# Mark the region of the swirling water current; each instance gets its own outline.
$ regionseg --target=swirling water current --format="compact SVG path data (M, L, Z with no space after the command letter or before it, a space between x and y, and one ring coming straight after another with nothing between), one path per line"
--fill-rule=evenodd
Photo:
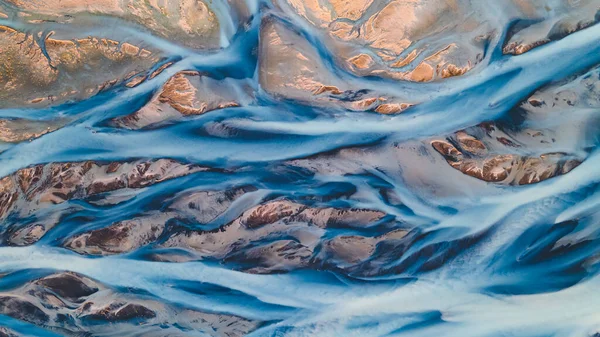
M464 336L596 336L600 331L599 255L600 155L598 151L598 108L569 108L551 118L518 120L516 109L534 93L550 85L579 76L599 76L593 70L600 62L600 26L591 26L517 56L502 54L503 36L511 24L498 13L496 35L485 48L482 60L463 76L426 83L390 80L375 76L358 77L339 65L318 29L289 14L289 7L247 0L248 18L242 23L228 3L215 0L211 6L220 21L220 47L214 51L193 50L134 27L122 30L162 53L173 64L154 77L131 89L119 84L88 99L45 107L10 107L0 110L1 119L26 118L29 122L67 120L64 126L29 141L1 144L0 177L40 164L94 161L98 163L167 159L208 168L139 188L125 190L117 202L100 203L104 195L75 198L34 211L33 215L12 214L4 218L4 242L0 250L0 289L3 294L57 271L80 274L117 293L127 294L176 308L157 312L149 322L108 322L49 323L18 316L1 305L0 325L19 335L38 336L74 335L111 336L211 336L220 334L175 324L182 309L232 316L260 323L238 335L257 336ZM272 200L288 200L319 208L368 209L384 213L386 217L363 227L325 227L311 232L321 244L301 267L277 269L265 272L252 267L268 268L260 258L222 257L175 260L150 258L151 253L165 248L171 234L167 228L158 239L120 254L85 254L65 247L66 239L147 214L168 213L173 199L197 191L225 191L243 186L249 189L210 221L167 222L174 233L180 225L188 230L216 231L235 220L246 210ZM482 181L454 169L430 145L430 141L485 123L503 123L517 129L559 129L575 121L579 122L546 152L574 152L585 159L569 172L532 184L498 184ZM260 84L260 33L266 19L280 21L307 41L332 75L355 87L401 97L418 103L400 114L387 115L336 108L270 95ZM173 75L191 69L223 82L240 106L228 107L139 130L117 127L109 121L138 111ZM347 268L315 256L326 240L341 236L375 238L400 228L408 233L401 245L375 245L369 263ZM32 245L9 244L12 227L58 217L57 224ZM295 240L293 232L275 231L255 243ZM527 156L540 150L521 147L513 151ZM0 19L2 24L20 25L9 19ZM33 303L46 313L55 309Z

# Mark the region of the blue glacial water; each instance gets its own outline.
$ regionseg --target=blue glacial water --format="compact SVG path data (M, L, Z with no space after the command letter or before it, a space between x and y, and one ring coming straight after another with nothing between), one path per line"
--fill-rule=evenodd
M342 337L427 336L508 336L527 337L600 335L600 154L598 150L599 106L573 106L542 116L524 116L519 106L539 90L593 76L600 83L596 66L600 64L600 26L594 25L516 56L501 53L510 21L498 13L495 35L484 50L481 62L463 76L425 83L400 81L373 76L359 77L339 65L319 30L296 16L288 17L289 8L266 2L246 1L250 15L242 23L228 2L214 0L212 7L221 23L220 49L208 52L189 49L140 29L124 27L121 32L143 41L174 63L156 76L131 89L121 83L88 99L40 108L1 108L1 119L24 118L31 122L65 121L59 129L28 141L0 144L0 177L9 176L21 169L41 164L94 161L98 164L167 158L204 169L144 186L81 196L12 213L3 218L0 277L0 326L22 336L338 336ZM268 94L259 82L260 31L266 17L280 21L310 44L333 78L355 87L418 103L397 116L357 111ZM308 207L375 210L385 215L365 225L314 226L308 232L316 243L309 258L294 268L284 262L271 269L252 248L284 240L306 244L291 230L274 230L256 240L238 254L206 256L201 245L183 248L172 241L178 233L218 233L248 210L272 200L288 200ZM429 143L483 123L494 123L515 134L526 129L554 130L557 141L544 147L517 146L510 151L523 156L538 156L544 153L569 153L583 159L572 171L532 184L500 184L482 181L451 167ZM139 130L119 128L111 121L139 110L174 74L191 69L213 79L225 82L239 105L181 118ZM73 272L101 285L92 302L134 298L155 311L145 320L135 316L115 322L108 316L86 321L76 300L61 305L27 291L27 285L59 272ZM66 247L70 237L152 214L164 227L159 236L117 254L78 252ZM246 188L242 196L225 205L209 222L170 216L178 197L201 191L225 191ZM325 254L325 242L344 235L376 240L398 230L406 232L400 240L378 241L361 263L341 262ZM184 309L258 322L252 328L227 334L217 329L197 329L185 318ZM12 244L9 238L16 229L35 223L56 222L36 242L26 245ZM39 309L9 304L7 296L25 298ZM33 27L0 18L0 23L28 29ZM502 1L477 10L497 11ZM222 243L240 246L243 237ZM284 220L290 228L302 220ZM51 318L33 319L40 311ZM103 27L93 27L87 33L102 32ZM164 253L178 258L155 258ZM346 249L361 249L358 242ZM65 297L55 288L52 295Z

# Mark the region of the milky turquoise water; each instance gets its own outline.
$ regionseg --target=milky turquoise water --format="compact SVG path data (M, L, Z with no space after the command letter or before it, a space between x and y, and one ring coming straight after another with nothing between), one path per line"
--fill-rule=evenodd
M489 45L484 62L467 75L437 83L424 84L355 77L329 62L330 70L361 88L381 90L424 103L396 116L328 110L291 101L277 101L262 91L257 81L257 45L261 17L270 11L269 4L250 4L254 15L246 25L238 26L226 4L212 4L223 24L222 50L212 53L194 52L140 31L130 31L156 48L163 49L175 63L155 78L133 89L117 87L85 101L41 109L0 109L0 117L25 117L34 121L69 117L69 125L32 141L6 146L0 157L0 177L39 163L94 160L112 161L136 158L170 158L216 168L216 172L201 172L147 187L134 199L112 206L99 206L77 199L53 210L73 208L63 220L39 242L29 247L0 247L0 272L22 272L9 281L0 281L0 287L5 290L35 278L39 270L65 270L81 273L111 287L133 289L177 306L235 315L267 322L248 336L461 336L596 336L600 331L600 304L598 268L600 155L594 117L587 120L590 128L572 136L580 143L556 146L583 153L587 159L570 173L530 186L497 186L474 181L443 164L434 170L414 158L395 151L396 147L447 134L487 121L504 120L522 100L544 85L585 72L600 63L600 26L594 26L519 56L505 56L498 52L501 42ZM325 270L298 270L286 274L256 275L232 270L228 265L204 261L180 263L154 262L135 254L88 258L60 247L61 240L86 228L99 228L160 206L177 192L198 189L222 189L251 184L259 189L240 206L202 229L211 229L233 220L246 205L254 205L273 195L295 199L304 195L319 196L323 206L367 207L384 211L396 221L398 228L408 228L419 236L402 254L390 254L377 276L363 277ZM214 111L149 130L117 129L107 121L136 111L172 74L189 69L204 71L237 87L243 106ZM29 336L53 336L57 333L0 315L0 325ZM334 171L295 168L288 160L309 157L316 162L339 163ZM553 119L554 127L597 111L581 111L574 108ZM329 52L309 26L296 26L326 58ZM423 164L431 180L407 182L406 171ZM359 149L349 158L318 156L351 146ZM382 186L399 194L402 204L393 203L377 193ZM188 281L219 287L220 291L192 292ZM250 85L257 98L248 98L240 87ZM143 331L123 333L116 329L110 336L143 335ZM347 234L352 231L341 229L334 234ZM529 121L527 127L536 127L537 121Z

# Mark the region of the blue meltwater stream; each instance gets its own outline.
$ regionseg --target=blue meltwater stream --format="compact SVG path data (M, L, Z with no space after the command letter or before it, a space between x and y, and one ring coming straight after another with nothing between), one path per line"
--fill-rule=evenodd
M363 337L406 336L488 337L600 336L600 26L596 25L600 1L532 1L528 13L521 1L362 1L359 13L340 10L353 1L209 1L205 7L219 24L213 48L195 47L193 38L167 34L156 23L110 13L103 17L100 3L85 13L65 11L56 15L12 1L0 1L0 28L0 54L0 99L0 205L0 336L272 336ZM159 56L148 65L140 61L132 73L83 97L55 99L61 90L84 93L89 82L119 73L111 58L73 70L55 60L68 60L52 49L61 42L90 36L126 41ZM47 59L58 74L55 90L28 79L35 85L6 79L15 71L34 72L25 59ZM450 63L467 67L464 72L441 76ZM29 93L43 97L43 103L30 104ZM80 57L92 54L79 39ZM11 50L13 36L27 42ZM33 46L40 49L36 55L23 52ZM431 78L418 78L431 67ZM140 7L137 1L114 1Z

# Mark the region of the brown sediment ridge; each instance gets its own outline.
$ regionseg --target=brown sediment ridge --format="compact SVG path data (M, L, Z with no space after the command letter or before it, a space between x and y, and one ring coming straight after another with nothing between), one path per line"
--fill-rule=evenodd
M13 213L21 215L26 215L53 204L59 204L69 200L85 198L102 193L126 189L136 189L152 185L159 182L208 169L196 165L184 164L168 159L157 159L126 162L115 162L107 164L93 162L55 163L21 169L9 176L0 179L0 219L5 219L8 214ZM53 217L47 221L31 224L13 231L9 239L10 244L20 245L29 244L36 241L57 223Z
M235 315L204 312L171 305L131 293L120 293L101 283L78 273L68 272L58 272L28 282L16 288L0 292L0 313L7 316L71 335L84 334L103 334L112 329L134 327L148 333L176 333L182 329L192 329L213 337L240 337L256 329L261 321L245 319ZM100 322L108 323L109 328L104 324L96 324Z
M132 74L145 71L158 61L159 57L148 50L129 44L103 38L90 37L72 40L63 40L47 37L43 41L47 55L43 53L38 41L34 36L0 25L0 49L3 56L0 60L0 107L21 106L31 104L37 106L56 104L72 99L80 99L87 98L122 81ZM99 73L97 69L104 70Z
M36 121L18 118L14 119L0 119L0 141L10 143L15 143L40 137L59 128L59 127L65 123L65 120L47 121Z
M582 2L570 1L564 1L554 9L556 13L549 15L547 10L543 11L540 9L549 5L541 1L535 1L526 5L532 16L536 18L536 22L526 26L517 31L511 31L507 40L504 44L503 51L504 54L520 55L550 42L559 40L569 35L592 26L597 23L597 16L600 10L597 3L593 1ZM522 7L523 2L519 1Z
M466 74L480 62L485 51L487 41L496 38L503 27L495 27L488 16L497 14L483 11L472 2L451 0L393 0L382 4L371 0L349 1L328 0L320 1L278 0L277 4L283 8L291 8L292 12L319 30L328 47L340 65L360 76L379 76L403 81L424 82L435 81ZM505 43L504 54L520 54L551 41L559 39L596 23L597 3L593 2L566 1L550 4L546 1L528 1L515 0L502 3L514 20L533 21L537 22L511 34Z
M70 21L76 21L80 17L88 17L91 13L95 16L109 16L118 18L125 21L140 25L154 34L190 47L201 49L213 49L219 47L220 24L215 14L204 0L172 0L162 3L154 1L134 0L107 0L97 1L63 0L36 1L8 0L8 2L27 14L29 21L34 22L48 20L57 20L69 14Z
M196 192L183 197L169 206L166 212L147 214L133 219L118 222L108 227L75 235L65 241L64 246L81 254L98 255L107 255L127 253L149 244L162 249L148 257L159 261L182 262L193 260L213 260L228 264L237 269L252 273L274 273L309 268L322 268L341 269L361 274L375 273L377 268L370 261L379 257L376 248L378 244L400 245L407 234L406 230L392 227L386 232L376 237L364 237L360 235L340 235L329 239L324 235L326 231L338 229L364 229L384 219L385 213L376 210L362 209L339 209L327 207L312 207L284 199L268 201L246 210L231 222L213 230L196 230L182 229L169 234L158 243L157 238L165 235L165 225L168 219L176 218L185 219L192 215L201 223L209 223L226 210L235 200L251 190L245 189L237 189L230 191ZM204 217L206 211L212 216ZM182 255L182 249L188 253ZM180 253L170 250L174 248Z
M134 218L117 222L109 226L80 233L64 239L63 246L81 254L92 255L109 255L129 253L149 244L163 250L148 257L153 260L179 262L194 260L213 260L232 264L233 268L253 273L274 273L309 268L323 268L342 269L365 275L377 272L377 268L369 262L379 256L376 248L378 244L401 245L408 231L395 225L395 221L379 210L352 208L343 209L328 207L310 206L285 199L266 201L242 211L222 226L211 230L194 230L183 228L171 228L167 233L166 226L171 219L201 224L210 224L225 213L240 198L256 189L250 186L214 191L191 191L180 194L166 205L162 211L150 211ZM154 162L114 163L99 165L92 163L53 164L49 167L37 166L19 171L13 175L0 180L0 205L3 216L9 213L22 213L29 214L50 203L61 203L65 201L130 188L138 188L200 170L200 168L171 161L159 161ZM8 230L7 242L12 245L27 245L35 243L56 223L57 219L47 218L39 222ZM359 232L377 224L386 228L379 236L365 237L358 234L327 237L325 232L345 229ZM103 204L112 203L110 193L101 197ZM175 247L179 252L172 252Z
M234 88L223 82L209 78L196 71L181 71L172 76L162 87L159 93L141 109L129 115L113 119L114 124L120 127L131 129L138 129L152 126L159 123L185 116L203 114L210 111L231 107L239 106Z
M541 88L519 104L516 108L530 126L510 131L502 131L507 128L495 122L487 122L453 134L445 139L433 139L431 144L446 160L455 169L481 180L502 184L525 185L540 182L570 172L584 160L585 148L575 154L553 149L555 144L566 144L584 142L585 134L580 131L589 124L589 117L583 114L578 117L576 111L586 111L600 107L600 88L598 79L599 67L595 67L584 73L556 81ZM553 124L557 127L538 129L534 128L537 122ZM525 152L537 153L535 155L521 155Z
M301 17L324 32L324 36L340 64L356 74L366 76L380 76L400 80L419 82L427 82L465 74L478 63L486 40L492 36L492 29L472 15L472 9L468 5L446 0L420 1L393 0L381 6L371 0L363 1L345 1L329 0L319 5L314 1L280 0L286 3ZM460 35L462 39L440 45L433 38L444 37L444 33ZM423 39L433 40L427 48L418 47L418 42Z
M579 165L581 161L563 153L549 153L543 154L538 157L512 154L495 154L489 153L484 143L462 131L457 133L452 137L456 140L455 144L442 140L437 140L430 142L434 149L444 157L449 165L467 175L488 182L515 185L526 185L540 182L559 175L566 174Z
M267 18L262 22L260 44L259 79L260 87L276 98L290 99L309 103L317 106L334 107L352 111L371 111L388 114L401 112L413 104L396 98L374 92L360 93L362 89L339 79L328 70L313 47L304 38L287 28L276 19L272 18Z

